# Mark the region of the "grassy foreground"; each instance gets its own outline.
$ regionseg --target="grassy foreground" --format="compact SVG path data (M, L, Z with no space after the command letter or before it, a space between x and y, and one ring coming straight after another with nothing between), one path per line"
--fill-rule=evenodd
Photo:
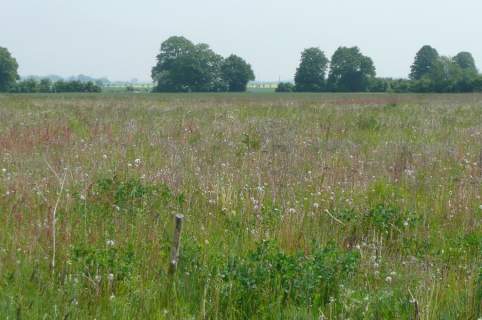
M482 95L315 95L253 94L145 95L102 94L96 95L0 95L0 314L3 319L467 319L482 318ZM173 276L167 274L173 229L173 217L177 212L185 215L179 271Z

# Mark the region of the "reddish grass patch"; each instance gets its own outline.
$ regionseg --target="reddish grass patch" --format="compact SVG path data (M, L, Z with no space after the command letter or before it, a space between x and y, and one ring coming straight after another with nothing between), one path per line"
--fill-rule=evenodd
M27 152L32 151L35 147L50 146L65 145L70 143L72 139L72 130L67 125L49 124L35 127L15 127L8 130L0 136L0 149L7 151L14 151Z

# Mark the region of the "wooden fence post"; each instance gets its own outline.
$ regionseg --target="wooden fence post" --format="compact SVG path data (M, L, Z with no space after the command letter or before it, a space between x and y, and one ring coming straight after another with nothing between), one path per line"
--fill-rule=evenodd
M182 229L182 225L184 218L185 217L181 214L176 214L175 219L175 225L173 241L171 249L171 255L169 269L169 274L172 274L171 275L175 273L177 268L179 258L180 240L181 233Z
M480 174L482 177L482 150L481 148L479 155L479 168Z

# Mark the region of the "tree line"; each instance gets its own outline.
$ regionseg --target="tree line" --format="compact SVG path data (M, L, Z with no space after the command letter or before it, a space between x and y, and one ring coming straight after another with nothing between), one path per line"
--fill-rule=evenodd
M16 60L6 48L0 47L0 92L25 93L36 93L87 92L101 92L101 86L98 85L91 81L72 80L68 81L63 80L53 81L48 78L40 79L32 78L21 80L18 74L18 64Z
M482 77L479 73L472 54L468 52L461 52L453 57L439 55L438 50L426 44L416 54L407 79L380 78L376 76L376 69L372 59L362 53L358 47L339 47L329 60L320 48L314 47L303 50L299 65L294 76L294 83L284 82L279 84L276 92L425 92L453 93L464 92L482 92ZM173 36L164 41L161 46L156 65L152 68L151 75L155 85L153 92L246 92L248 82L254 80L255 76L250 64L240 57L233 54L225 58L215 52L205 43L196 44L181 36ZM0 47L0 92L101 92L101 86L92 82L74 81L52 81L48 79L28 79L19 81L17 62L7 49Z
M90 92L91 93L101 92L102 90L101 86L98 85L91 81L83 82L85 81L73 80L69 81L61 80L53 81L47 78L41 79L40 80L32 78L29 78L18 82L14 85L10 87L9 91L13 93L76 93L74 92L86 93Z
M416 54L408 79L377 78L375 67L371 58L363 55L357 47L341 47L336 50L330 62L320 48L309 48L304 50L301 55L301 61L296 71L294 84L286 82L280 83L276 91L281 92L395 92L403 93L407 92L426 93L430 92L445 93L478 92L482 91L482 77L478 71L472 54L468 52L460 52L454 57L440 56L437 50L426 44Z

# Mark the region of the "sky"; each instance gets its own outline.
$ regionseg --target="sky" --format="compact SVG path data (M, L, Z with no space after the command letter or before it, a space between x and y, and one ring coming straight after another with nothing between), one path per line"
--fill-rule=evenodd
M330 57L338 46L357 46L374 61L379 77L407 77L415 54L422 45L429 44L436 48L440 54L452 56L461 51L470 51L482 69L482 0L335 0L171 0L0 0L0 47L6 47L18 61L20 75L51 75L69 76L81 74L121 81L135 79L151 82L150 73L162 41L173 35L182 35L196 43L208 43L214 51L224 56L234 53L245 58L252 66L258 81L292 80L303 48L318 47Z

